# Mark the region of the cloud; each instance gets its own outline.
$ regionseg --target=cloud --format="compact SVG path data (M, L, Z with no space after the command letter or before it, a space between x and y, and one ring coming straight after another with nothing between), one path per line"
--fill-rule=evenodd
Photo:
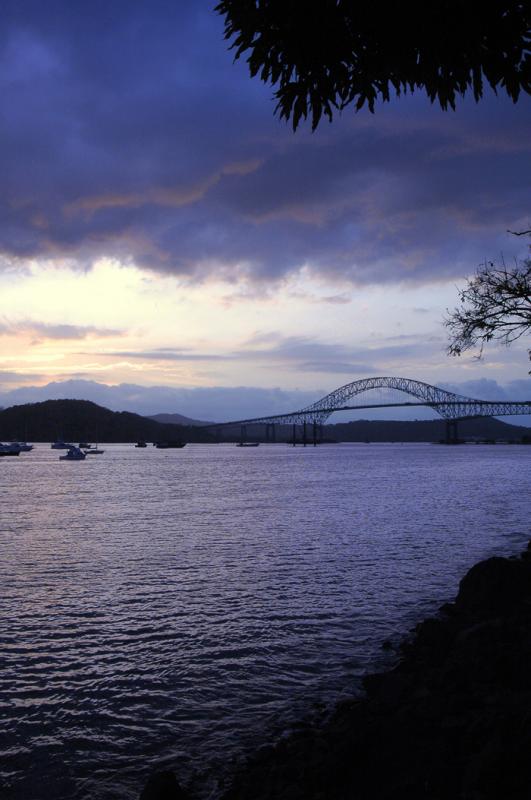
M92 338L107 338L125 335L125 331L117 329L93 326L82 326L67 324L53 324L26 320L14 323L0 322L0 336L9 336L32 335L37 341L48 340L80 340Z
M375 373L377 371L375 367L363 363L326 361L306 361L299 365L299 370L306 372L310 372L318 374L324 373L356 375L366 375Z
M352 301L352 297L347 293L342 293L320 297L316 297L313 301L318 303L322 302L335 305L348 304Z
M468 275L479 262L500 252L522 252L525 247L504 233L528 218L529 140L524 134L530 119L529 105L492 97L478 105L463 103L456 113L444 113L412 96L377 109L375 116L349 113L312 135L302 130L295 135L273 118L269 89L250 79L244 64L234 64L223 39L223 22L210 9L189 0L176 4L132 2L95 3L89 12L67 2L29 0L23 4L9 3L3 11L0 91L6 114L0 133L3 167L0 206L0 263L66 260L74 267L86 267L103 256L196 281L210 278L268 286L304 269L326 280L365 284L399 282L418 284ZM318 302L348 302L335 290Z
M297 291L293 291L289 293L289 297L296 300L300 300L315 304L321 304L342 305L351 303L353 299L351 293L347 292L338 293L331 295L325 295L313 294L309 292Z
M0 370L0 386L14 383L18 386L21 384L33 382L41 380L43 376L37 373L24 373L13 371Z
M370 347L353 347L337 342L322 342L307 336L286 336L276 331L255 333L241 348L225 353L208 353L188 348L161 348L153 350L122 350L102 351L96 355L107 357L131 359L144 361L195 362L246 362L255 366L274 367L292 371L332 373L369 374L376 372L378 364L399 363L405 359L433 353L440 348L440 340L436 337L419 342L417 337L409 336L389 337L390 344L374 345Z
M328 372L332 371L330 367L335 364L340 366L340 372L345 371L345 365L350 364L354 375L358 369L367 372L373 372L378 361L398 360L433 351L433 342L420 341L415 337L405 337L407 342L398 344L351 347L342 343L329 343L302 336L284 336L278 332L256 334L247 342L250 346L239 351L238 356L242 358L285 362L291 366L294 362L299 364L299 368L306 369L312 364L321 364ZM403 337L392 337L399 340Z
M229 354L225 355L204 353L196 352L191 349L185 349L161 348L157 350L144 350L135 351L131 350L123 351L112 351L98 354L114 357L133 359L161 361L208 361L231 360L232 356Z
M472 398L485 400L518 401L531 401L531 380L527 379L511 381L504 385L500 385L495 379L484 378L457 383L445 383L442 387L450 391L467 396Z

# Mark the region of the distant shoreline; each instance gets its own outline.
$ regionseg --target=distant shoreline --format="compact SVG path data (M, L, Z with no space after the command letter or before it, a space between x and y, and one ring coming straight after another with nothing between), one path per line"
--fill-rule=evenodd
M168 414L161 420L127 412L114 412L87 400L52 400L0 409L0 441L52 442L59 439L70 442L133 443L141 440L149 442L160 440L177 439L191 443L240 442L241 432L239 424L231 428L206 428L200 424L167 421ZM446 438L445 422L441 419L431 420L406 421L392 420L340 422L323 425L323 441L384 443L415 442L437 442ZM531 428L488 417L459 421L458 439L469 439L513 441L531 439ZM267 437L264 425L246 425L248 441L266 442ZM276 442L285 442L294 438L292 425L276 426L275 436ZM297 439L302 442L302 433L298 431ZM308 444L312 443L308 433Z

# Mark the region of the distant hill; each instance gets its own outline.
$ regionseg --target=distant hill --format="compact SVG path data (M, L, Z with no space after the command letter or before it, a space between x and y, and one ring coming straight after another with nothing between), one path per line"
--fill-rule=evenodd
M406 421L368 421L364 420L326 425L324 429L324 435L338 441L405 442L438 441L445 438L445 422L440 420ZM531 435L531 428L505 423L493 417L487 417L467 420L458 423L458 432L459 438L468 438L518 440Z
M89 401L79 400L48 400L42 402L9 407L0 411L0 441L11 440L24 440L34 442L49 442L59 439L75 442L83 441L98 442L130 442L140 440L152 441L168 439L192 442L204 442L213 441L213 437L208 433L187 425L166 424L129 412L114 412Z
M160 413L153 415L149 415L148 418L164 424L195 425L200 426L210 424L208 421L198 420L176 413Z

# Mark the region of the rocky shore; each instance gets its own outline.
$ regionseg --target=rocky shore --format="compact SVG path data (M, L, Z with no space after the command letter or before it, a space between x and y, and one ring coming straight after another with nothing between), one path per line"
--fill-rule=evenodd
M324 725L306 727L251 757L237 774L221 800L417 800L528 800L531 796L531 543L521 557L488 559L474 566L461 581L455 602L443 606L437 616L418 624L411 639L401 644L398 664L390 671L365 677L365 697L341 704ZM141 800L184 800L188 797L170 772L152 776L142 793Z

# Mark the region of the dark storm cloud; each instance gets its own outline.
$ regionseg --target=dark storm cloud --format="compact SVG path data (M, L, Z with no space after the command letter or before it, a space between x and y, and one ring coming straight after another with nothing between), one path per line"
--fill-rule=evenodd
M480 260L524 246L503 233L528 219L530 115L526 97L516 107L501 99L490 98L477 107L467 103L455 114L444 114L413 97L378 110L376 116L345 114L342 119L312 135L302 130L296 135L273 118L269 89L249 79L243 64L234 65L222 37L222 23L207 2L57 2L42 2L4 3L0 42L0 89L3 113L0 129L0 252L7 258L71 259L72 265L86 266L99 256L110 256L154 270L199 279L210 277L272 281L305 266L319 274L360 283L431 280L469 273Z

